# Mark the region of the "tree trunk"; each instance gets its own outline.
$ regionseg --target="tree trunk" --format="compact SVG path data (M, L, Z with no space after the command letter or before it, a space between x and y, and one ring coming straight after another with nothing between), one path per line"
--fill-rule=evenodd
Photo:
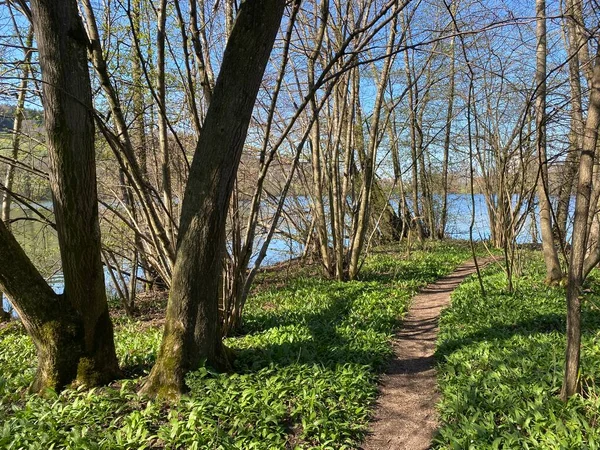
M396 123L394 111L393 110L389 112L391 119L388 124L389 128L389 133L392 144L391 152L392 156L392 161L394 176L394 185L398 187L399 191L398 203L396 216L399 220L397 229L400 239L407 236L412 222L404 190L404 183L402 177L402 172L400 163L399 150L400 145L396 130Z
M164 206L164 219L165 229L168 237L171 242L175 242L175 233L173 225L173 215L170 162L170 158L168 142L166 99L166 84L165 80L166 60L165 56L166 32L167 0L161 0L159 6L157 23L158 27L157 32L157 72L156 87L159 113L158 122L158 138L159 144L162 199Z
M364 248L369 216L371 205L371 199L373 184L375 177L378 144L378 136L380 125L380 118L383 105L386 87L393 60L392 52L396 39L396 28L397 24L398 4L394 10L389 32L385 58L377 87L377 91L372 114L369 141L369 146L363 166L363 182L360 195L360 203L357 224L350 246L350 258L348 270L348 277L351 281L356 278L360 270L361 266L359 260Z
M31 392L42 392L46 389L60 389L77 377L79 360L85 353L82 324L75 311L63 296L56 295L37 270L4 224L0 220L0 253L2 261L2 267L0 271L0 286L12 303L28 333L31 337L37 350L38 364L36 374L31 388Z
M550 284L559 282L562 278L562 273L553 237L551 204L549 196L548 165L546 147L546 56L547 49L546 40L546 9L545 0L536 0L537 33L537 40L536 57L537 61L536 74L536 83L537 87L536 98L536 141L539 163L538 196L540 212L540 225L542 237L543 254L546 267L546 282Z
M598 128L600 124L600 53L598 53L594 65L589 104L580 159L572 240L572 246L568 276L568 285L566 297L567 303L567 344L565 362L565 373L560 397L565 401L580 390L579 370L580 362L581 328L581 301L579 297L582 284L584 280L583 274L584 264L587 249L588 231L588 218L590 210L590 199L592 188L593 167L598 137Z
M442 205L440 217L440 223L437 232L438 239L443 239L445 236L448 214L448 181L449 155L454 104L455 94L455 76L456 72L455 51L455 39L453 36L450 43L450 72L449 77L450 79L446 120L446 124L443 155L442 180Z
M583 39L576 23L580 19L577 15L577 9L571 0L567 0L564 12L568 58L569 76L569 81L571 94L569 146L557 193L558 201L555 228L555 234L562 246L566 242L567 224L574 182L577 172L579 152L583 135L582 91L581 82L579 53L578 48Z
M319 246L322 263L326 274L330 277L334 275L334 270L329 249L329 235L327 226L324 200L325 194L322 156L321 153L321 131L319 119L317 118L312 125L311 136L311 155L314 189L315 189L313 197L314 209L313 213L316 217L315 226L319 240ZM320 25L316 32L314 50L309 57L307 72L309 89L313 91L315 83L315 67L318 56L323 43L327 24L329 8L329 4L328 0L324 0L320 9ZM318 108L315 94L310 99L311 111L314 116L318 116ZM318 6L315 2L315 10Z
M170 278L172 265L174 264L175 255L174 244L169 237L164 225L161 221L153 199L153 189L146 181L147 174L140 169L131 140L128 127L125 118L116 90L112 83L102 49L94 12L90 0L82 0L83 11L86 17L87 35L89 46L90 58L98 77L112 115L112 119L116 128L117 136L104 132L119 163L126 175L133 191L139 200L139 206L148 223L151 239L155 248L158 270L167 283ZM138 57L142 57L138 39L134 39ZM134 32L136 27L136 16L132 17Z
M212 71L210 64L210 61L205 61L203 45L202 46L201 36L198 25L197 8L196 1L190 1L190 7L189 11L191 38L192 41L198 75L203 92L206 104L210 104L212 97L213 84ZM202 3L199 5L201 10L204 8Z
M423 221L421 215L419 193L418 164L418 147L416 125L417 127L416 111L417 103L415 99L415 87L411 71L411 65L408 51L404 52L405 72L407 83L409 99L409 119L410 139L411 161L411 179L413 215L419 239L421 242L425 237L426 233L423 226ZM403 33L408 34L408 25L404 16L402 21L403 27Z
M87 47L89 43L74 0L51 1L47 0L33 0L31 4L34 30L38 45L43 84L43 101L50 159L50 179L64 279L64 297L81 318L83 325L83 356L78 362L77 379L84 384L91 385L107 382L119 373L113 338L113 331L107 305L102 262L97 200L94 137L94 121L90 81L87 64ZM13 299L17 304L20 300L17 292Z
M33 37L33 30L30 26L27 36L25 44L27 48L23 63L23 67L17 100L17 104L15 109L12 140L11 145L11 157L15 163L19 155L21 131L24 118L23 114L30 70L31 57L33 53L31 49ZM2 220L10 230L10 221L12 198L10 194L13 188L15 168L15 164L10 164L7 169L2 200Z
M232 189L257 94L285 7L285 0L248 0L242 3L223 57L221 69L192 163L183 202L176 261L170 293L164 334L157 361L142 390L146 394L164 397L176 397L185 389L184 378L187 372L196 369L204 359L207 364L220 368L227 367L228 362L221 338L218 308L226 219Z
M147 153L147 145L145 115L145 105L144 94L142 88L142 70L140 61L136 49L132 48L131 51L132 73L132 104L134 116L133 126L133 135L135 140L134 147L134 151L135 155L139 161L139 166L145 180L148 176ZM140 0L134 0L132 3L132 30L134 34L140 35L141 31L141 22L140 18L141 12Z

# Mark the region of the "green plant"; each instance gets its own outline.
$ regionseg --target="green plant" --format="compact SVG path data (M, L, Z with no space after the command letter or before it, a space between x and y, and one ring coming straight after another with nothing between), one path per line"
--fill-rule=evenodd
M586 298L584 310L583 367L587 388L587 398L577 396L564 405L558 397L562 379L565 338L565 304L563 288L549 287L543 283L544 271L539 255L528 252L524 273L518 280L516 292L510 294L505 291L506 279L497 267L486 270L484 279L487 297L481 297L477 281L472 279L462 284L453 294L451 307L443 313L437 352L442 400L439 406L442 424L435 441L435 449L531 449L535 448L562 449L592 449L600 447L600 433L597 426L600 415L599 391L596 386L600 377L600 315L594 305L598 298L591 293L599 286L594 279Z
M59 394L49 392L44 397L22 394L34 374L35 356L31 343L18 324L0 332L0 431L0 448L15 449L27 448L128 449L160 448L173 449L248 449L299 448L344 449L355 448L365 435L377 389L377 379L391 354L391 338L414 293L422 286L449 272L470 254L467 247L438 243L427 250L414 251L406 258L398 248L375 252L366 262L360 280L344 283L300 276L289 280L282 287L278 283L260 289L250 300L246 311L243 334L225 342L237 355L233 373L217 373L204 366L186 379L191 392L177 404L169 405L145 400L136 394L140 379L152 366L160 339L160 328L122 317L117 323L116 346L122 367L133 379L120 381L105 388L88 391L68 389Z

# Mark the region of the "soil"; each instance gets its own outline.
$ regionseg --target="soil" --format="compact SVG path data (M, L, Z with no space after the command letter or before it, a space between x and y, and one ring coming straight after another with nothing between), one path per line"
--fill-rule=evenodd
M418 450L430 448L432 439L437 428L436 405L439 399L436 375L434 354L438 331L438 320L442 309L449 305L451 292L469 275L476 271L474 263L470 261L462 265L453 273L426 287L413 299L411 307L395 337L393 345L395 356L381 381L380 392L375 411L375 418L362 450ZM493 261L493 258L477 260L480 267Z

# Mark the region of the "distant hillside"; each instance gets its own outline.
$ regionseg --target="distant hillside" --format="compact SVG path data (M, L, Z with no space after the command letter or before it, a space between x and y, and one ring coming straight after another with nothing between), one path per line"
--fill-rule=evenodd
M13 129L14 118L10 117L4 117L0 116L0 132L5 132L9 131Z
M13 130L14 119L16 107L13 105L4 105L0 104L0 132L5 132ZM34 122L41 126L43 123L43 111L41 110L29 108L25 108L24 113L26 120Z

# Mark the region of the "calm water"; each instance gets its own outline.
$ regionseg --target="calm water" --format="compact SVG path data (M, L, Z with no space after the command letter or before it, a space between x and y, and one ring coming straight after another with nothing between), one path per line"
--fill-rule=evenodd
M447 235L452 238L459 239L469 239L469 229L473 210L472 205L471 196L466 194L450 194L448 197L448 216ZM485 202L485 196L477 193L474 197L475 203L475 216L473 236L473 240L487 240L491 236L488 211ZM541 242L539 226L539 210L536 205L535 210L536 222L536 226L532 227L532 219L531 214L528 214L517 236L516 242L521 244L526 243ZM567 230L567 240L570 239L571 233L570 225L574 211L574 201L571 201L570 209L569 226Z
M49 277L49 282L55 291L59 294L63 289L62 277L58 271L59 254L57 241L53 230L36 222L24 220L17 221L13 227L18 238L28 254L46 274L56 273ZM447 233L448 237L456 239L469 239L469 228L471 220L472 210L471 196L464 194L451 194L448 198L448 218ZM263 264L265 266L288 260L299 255L302 250L301 245L297 242L275 236L269 246L268 252ZM485 197L481 194L475 194L475 218L473 236L474 240L485 240L490 238L490 231L488 213L485 203ZM531 218L529 214L517 238L517 242L522 243L539 242L540 237L532 234ZM108 292L114 292L114 287L107 272L106 274L107 288ZM25 212L15 210L15 217L26 217ZM262 243L258 239L256 253ZM3 299L4 308L8 308L7 301ZM535 229L540 230L538 225Z

